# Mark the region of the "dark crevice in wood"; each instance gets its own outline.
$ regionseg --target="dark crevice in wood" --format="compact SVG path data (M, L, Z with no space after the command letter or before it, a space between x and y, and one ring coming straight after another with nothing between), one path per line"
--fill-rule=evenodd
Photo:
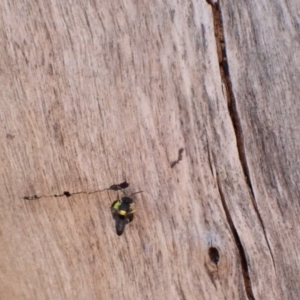
M220 255L219 250L215 247L213 247L211 246L208 251L208 252L211 262L217 266L218 266L218 264L220 260Z
M22 198L25 200L38 200L42 198L64 197L70 197L74 195L82 194L86 194L88 195L105 191L110 190L118 191L119 190L123 190L129 186L129 185L125 180L125 182L118 184L114 184L109 187L101 190L97 190L88 192L89 191L83 191L71 193L69 191L65 191L61 194L47 195L43 195L39 196L35 195L31 196L26 196Z
M84 191L77 192L71 193L67 191L65 191L61 194L48 195L44 195L38 196L39 195L27 196L23 197L24 200L38 200L42 198L46 198L61 197L68 197L66 198L73 196L73 195L84 194L90 195L91 194L105 191L110 189L104 189L102 190L98 190L90 192Z
M184 148L180 148L178 152L178 157L176 161L172 162L170 166L171 166L171 168L175 167L176 163L177 164L182 160L183 156Z
M259 211L252 184L248 165L246 156L245 149L242 126L240 118L238 113L237 106L232 87L227 57L225 37L224 36L224 32L221 8L218 2L213 3L212 0L207 0L207 4L211 5L213 14L214 22L214 27L217 50L220 69L220 74L226 90L227 102L229 112L236 136L237 146L239 157L243 171L244 177L249 189L250 195L254 209L257 215L262 228L263 232L271 257L274 269L276 274L275 260L267 237L265 226Z
M219 180L218 174L216 174L216 181L222 204L226 217L228 223L230 227L232 233L239 253L242 269L242 273L246 292L248 299L252 300L256 300L255 299L252 288L251 280L249 274L248 265L244 248L241 242L240 238L232 220L231 216L229 212L221 186Z
M210 149L208 141L207 132L206 133L206 139L207 147L208 159L209 165L211 172L212 176L215 177L214 170L211 157Z

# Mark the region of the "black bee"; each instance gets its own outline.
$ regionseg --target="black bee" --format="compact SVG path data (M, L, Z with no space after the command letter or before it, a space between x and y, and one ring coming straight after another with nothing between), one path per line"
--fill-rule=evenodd
M118 199L112 203L111 207L111 211L116 223L115 223L117 235L121 236L125 229L126 224L127 224L133 221L134 217L135 209L135 203L134 203L132 198L130 197L134 195L135 194L143 192L141 191L137 192L127 197L124 191L125 196L120 199Z

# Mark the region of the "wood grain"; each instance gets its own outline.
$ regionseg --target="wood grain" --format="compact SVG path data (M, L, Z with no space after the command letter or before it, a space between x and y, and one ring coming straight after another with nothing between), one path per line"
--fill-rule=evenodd
M261 299L298 299L299 260L297 251L300 241L297 233L299 160L298 112L299 80L299 5L294 0L287 4L282 1L254 5L246 1L244 6L237 2L174 1L170 0L144 1L22 1L1 2L0 87L1 92L0 111L1 128L0 209L0 299ZM119 192L104 190L125 180L130 183L129 192L145 191L135 196L137 209L135 220L128 225L122 237L116 235L109 207ZM223 32L226 44L222 45L216 31ZM229 71L227 75L220 54L228 63ZM23 200L36 195L39 200ZM71 197L62 196L67 191Z
M297 252L300 241L296 230L299 225L299 188L295 182L299 182L299 168L300 158L299 154L300 138L299 122L300 68L299 51L300 39L299 28L300 6L299 2L268 1L263 4L254 5L249 2L242 6L236 1L230 1L221 5L224 18L224 24L230 74L237 111L242 130L242 141L245 160L250 186L253 194L253 201L258 213L273 260L274 266L270 264L267 273L263 276L253 273L252 278L256 291L257 298L262 299L266 294L265 288L267 283L274 291L277 299L297 299L299 294L299 287L297 283L299 276L300 261ZM251 264L256 265L255 256L251 256ZM257 269L262 269L258 264Z

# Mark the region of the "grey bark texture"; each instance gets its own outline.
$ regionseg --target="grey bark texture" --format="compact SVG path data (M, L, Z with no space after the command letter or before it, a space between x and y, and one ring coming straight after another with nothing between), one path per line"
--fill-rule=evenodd
M0 8L0 139L0 299L80 299L203 299L298 300L300 293L299 223L300 131L300 2L282 0L258 2L230 0L226 1L199 0L111 1L19 1L1 1ZM122 236L116 235L109 205L122 193L106 189L125 180L130 183L128 193L144 191L134 196L137 209L134 221L127 226Z

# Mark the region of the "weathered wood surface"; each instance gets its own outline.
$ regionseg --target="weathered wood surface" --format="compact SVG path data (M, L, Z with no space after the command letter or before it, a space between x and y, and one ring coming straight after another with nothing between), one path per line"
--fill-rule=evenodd
M299 122L300 108L300 30L300 1L269 1L257 5L248 0L246 5L238 1L226 1L222 6L223 20L232 87L235 99L239 121L242 129L241 138L245 155L245 168L253 195L253 201L257 207L258 212L273 261L268 261L269 267L263 271L265 280L251 268L250 275L256 298L262 299L268 295L265 290L267 285L274 290L274 299L299 299L300 292L299 277L300 279L299 238L299 218L300 212L299 201L300 191L299 187L300 177L300 126ZM250 244L245 236L244 241L250 266L257 265L256 256L248 252Z
M1 1L0 88L1 145L0 278L0 299L298 299L299 289L299 207L299 124L300 66L299 5L296 0L252 4L247 2L229 1L214 6L204 1L101 1L81 1L63 2L57 1ZM127 227L123 236L116 236L109 208L118 193L101 190L126 179L130 184L130 191L144 190L136 196L138 211L134 222ZM180 148L184 148L182 160L171 169ZM71 197L50 197L65 191L72 193ZM39 200L25 201L23 196L43 196ZM226 48L220 49L223 25ZM224 62L219 68L218 60L227 58L229 75ZM213 259L213 249L219 249L219 261Z

